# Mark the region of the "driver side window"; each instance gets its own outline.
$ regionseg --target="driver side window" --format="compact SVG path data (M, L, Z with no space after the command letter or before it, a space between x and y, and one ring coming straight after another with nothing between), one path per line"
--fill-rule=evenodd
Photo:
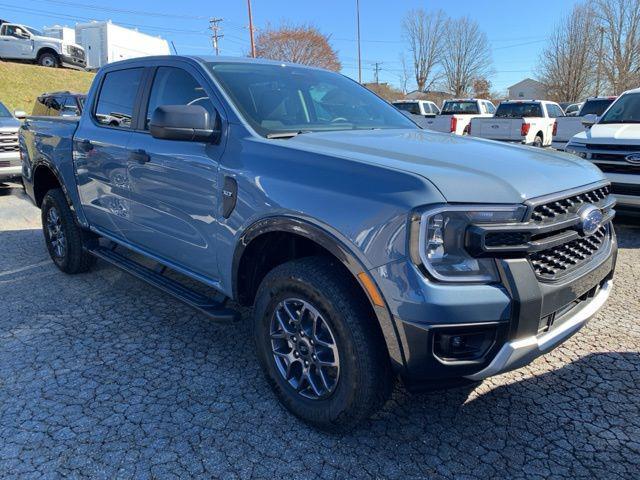
M216 115L216 111L208 95L202 86L195 80L191 74L179 68L171 67L159 67L156 72L152 88L150 94L147 112L145 128L147 130L152 115L156 108L163 105L200 105L208 111L212 123L215 119Z

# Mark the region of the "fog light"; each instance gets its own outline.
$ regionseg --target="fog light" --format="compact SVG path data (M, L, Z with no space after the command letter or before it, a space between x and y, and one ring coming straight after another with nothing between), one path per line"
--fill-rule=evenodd
M481 359L486 354L493 344L495 340L497 330L495 326L484 327L466 327L463 331L459 328L445 329L439 329L435 331L433 338L433 354L443 362L470 361Z

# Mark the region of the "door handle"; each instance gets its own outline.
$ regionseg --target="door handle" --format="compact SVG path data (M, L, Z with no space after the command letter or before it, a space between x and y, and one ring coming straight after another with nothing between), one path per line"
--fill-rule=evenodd
M144 150L142 149L139 149L132 151L130 155L130 159L142 164L149 162L151 159L150 155Z

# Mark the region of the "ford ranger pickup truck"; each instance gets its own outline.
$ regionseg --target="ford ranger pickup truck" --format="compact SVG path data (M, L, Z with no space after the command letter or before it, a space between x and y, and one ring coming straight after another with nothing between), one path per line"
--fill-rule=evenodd
M454 99L445 101L440 115L432 119L427 119L425 128L444 133L450 133L458 135L468 135L472 118L483 118L492 117L497 110L491 101L486 100L470 98L472 99Z
M476 381L523 366L576 333L601 308L611 291L617 248L612 222L614 202L607 180L596 166L574 156L422 130L391 105L351 79L336 73L287 63L241 58L145 57L109 64L98 71L80 118L27 118L20 133L25 188L42 213L44 238L53 262L69 275L89 270L97 257L118 266L224 323L238 320L237 305L253 306L253 335L258 359L274 392L290 411L313 425L330 430L346 430L363 421L384 404L398 376L412 389L437 388ZM115 115L127 121L110 123Z
M500 103L493 118L476 118L471 121L469 133L474 136L488 139L516 143L538 147L550 146L557 127L556 118L563 117L564 113L559 105L553 102L534 100L508 100Z
M617 97L592 97L585 101L577 114L572 116L567 115L556 119L556 132L553 137L551 146L557 150L564 151L567 142L575 135L585 130L585 126L582 120L588 115L594 115L597 117L601 116Z
M566 151L593 162L604 172L612 184L612 190L616 197L621 211L634 215L640 214L640 89L636 89L625 92L599 117L594 114L585 115L582 119L586 129L572 137L566 147Z

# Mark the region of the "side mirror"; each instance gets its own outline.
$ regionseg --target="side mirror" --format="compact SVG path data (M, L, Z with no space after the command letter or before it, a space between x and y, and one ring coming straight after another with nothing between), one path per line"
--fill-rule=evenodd
M598 116L594 114L586 114L582 119L582 125L586 128L591 128L598 120Z
M162 105L155 109L152 115L149 125L149 129L151 134L154 138L172 140L206 142L219 143L221 131L219 126L220 122L219 116L216 111L216 118L211 119L208 111L203 107L199 105Z
M20 120L24 120L27 116L26 112L21 110L15 110L14 112L14 116L15 118Z

